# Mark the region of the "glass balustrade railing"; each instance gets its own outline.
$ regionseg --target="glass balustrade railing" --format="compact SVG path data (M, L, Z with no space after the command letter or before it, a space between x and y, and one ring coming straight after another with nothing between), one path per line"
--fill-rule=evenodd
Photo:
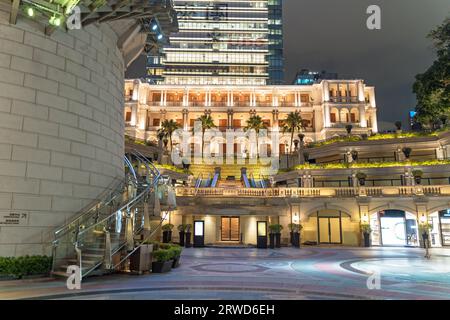
M133 250L134 244L134 237L141 232L144 226L144 219L145 211L153 207L155 194L160 176L159 172L150 161L137 151L133 151L132 156L138 161L138 169L145 168L143 175L137 174L143 170L136 170L126 157L124 161L127 168L125 181L115 189L113 195L100 202L86 212L80 215L70 223L55 231L53 271L63 271L68 265L75 264L79 265L82 271L82 276L85 276L103 264L108 268L111 264L111 257L124 247L128 251Z

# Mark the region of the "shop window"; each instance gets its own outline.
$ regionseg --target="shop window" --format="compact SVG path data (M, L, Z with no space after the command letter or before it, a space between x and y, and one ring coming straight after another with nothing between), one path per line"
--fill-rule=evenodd
M160 119L154 118L153 121L153 126L156 127L160 126Z
M130 122L131 120L131 112L126 112L125 120L126 122Z

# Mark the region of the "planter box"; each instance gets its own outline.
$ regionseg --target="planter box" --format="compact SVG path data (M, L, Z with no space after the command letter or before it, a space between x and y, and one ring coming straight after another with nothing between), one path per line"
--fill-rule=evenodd
M370 235L369 233L365 233L363 234L364 238L364 247L369 247L371 246L371 242Z
M173 263L173 260L167 260L169 261L161 262L153 262L152 265L152 273L165 273L171 271Z
M172 238L172 231L163 231L163 243L167 243L171 242Z
M185 232L183 231L184 232L179 232L179 242L180 246L184 246L185 244Z
M174 258L172 266L172 268L178 268L180 265L180 257L181 259L180 255L179 257Z
M192 233L191 232L187 232L186 234L185 232L185 247L188 248L192 247L191 238Z
M133 253L130 257L130 269L131 271L142 272L149 271L150 269L150 261L151 263L150 255L153 250L153 246L154 245L151 244L147 245L143 245Z

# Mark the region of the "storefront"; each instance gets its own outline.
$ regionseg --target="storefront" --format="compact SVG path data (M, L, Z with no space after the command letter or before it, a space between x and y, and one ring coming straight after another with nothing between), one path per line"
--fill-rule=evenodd
M433 247L450 246L450 209L446 209L429 215L429 222L432 226L430 233L430 238L431 246Z
M370 219L370 223L372 231L372 245L379 246L413 246L411 247L419 246L419 232L416 217L414 214L400 210L386 210L371 214Z

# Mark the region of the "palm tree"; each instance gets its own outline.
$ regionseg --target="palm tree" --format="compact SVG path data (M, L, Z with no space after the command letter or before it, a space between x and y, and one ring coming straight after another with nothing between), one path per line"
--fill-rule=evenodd
M216 127L212 118L210 115L203 115L198 118L197 117L197 121L201 122L202 134L202 153L203 155L204 145L204 137L206 130L211 129Z
M295 132L301 132L304 127L303 124L303 120L301 117L300 112L296 111L294 112L289 113L285 121L285 125L283 126L282 131L284 133L291 133L290 146L290 150L292 150L293 141Z
M168 120L164 120L161 124L161 126L160 130L159 128L157 133L158 137L168 138L169 139L171 151L172 151L173 146L172 141L172 135L175 131L181 127L177 122L172 119Z
M267 126L263 121L261 117L257 115L253 115L246 121L247 123L246 128L245 126L244 131L250 130L254 130L256 133L256 146L257 156L259 155L259 151L258 147L259 143L258 138L260 131L261 130L267 129Z

